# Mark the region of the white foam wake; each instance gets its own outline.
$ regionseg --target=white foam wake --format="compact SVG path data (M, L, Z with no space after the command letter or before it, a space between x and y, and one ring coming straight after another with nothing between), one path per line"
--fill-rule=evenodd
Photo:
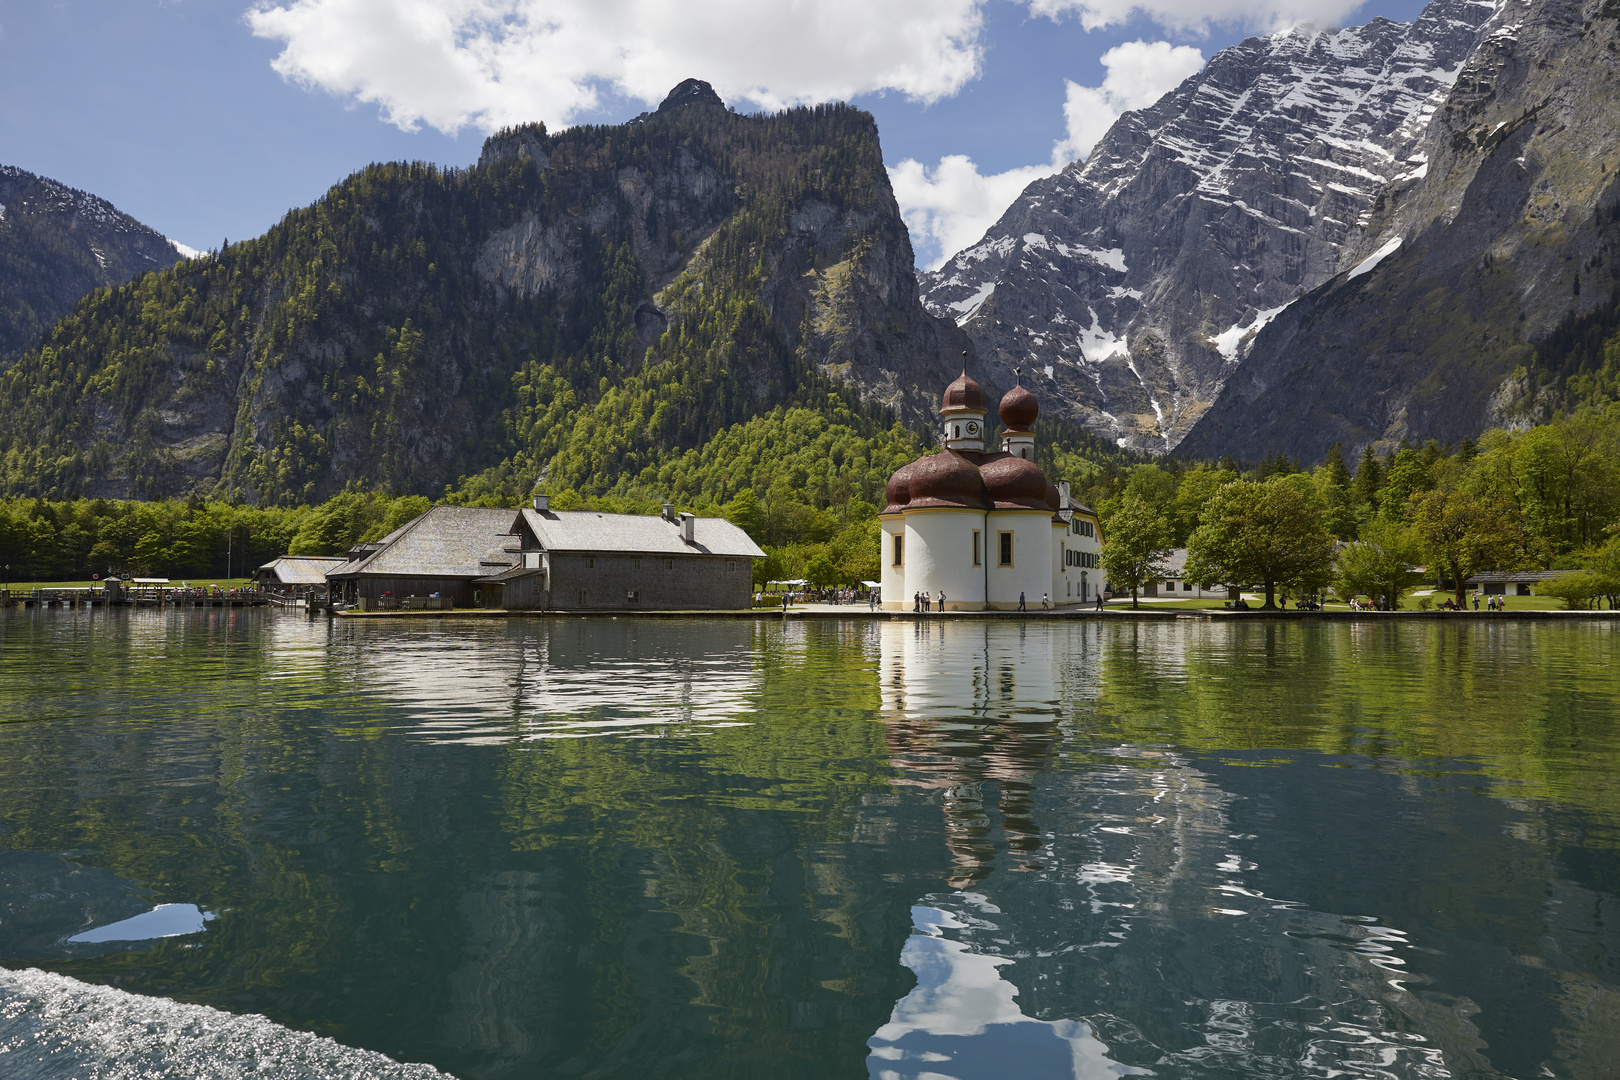
M378 1053L348 1047L327 1038L286 1028L258 1015L236 1015L207 1007L129 993L34 969L15 971L0 968L0 1075L10 1080L155 1080L183 1077L193 1080L415 1080L445 1080L447 1075L427 1065L399 1063Z

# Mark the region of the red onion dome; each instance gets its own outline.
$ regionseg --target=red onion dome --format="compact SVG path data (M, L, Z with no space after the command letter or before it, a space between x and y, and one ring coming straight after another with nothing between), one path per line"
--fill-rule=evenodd
M1020 385L1016 385L1002 397L999 407L999 415L1004 425L1009 429L1016 431L1028 431L1038 417L1039 411L1037 399L1033 393Z
M1046 487L1046 505L1055 512L1061 509L1061 498L1060 493L1056 485L1048 479Z
M947 450L919 459L906 468L910 499L906 509L930 507L965 507L979 509L989 508L985 485L979 469L972 462L952 451Z
M910 500L910 487L911 475L917 463L911 462L895 471L887 483L885 492L886 505L883 514L902 512Z
M965 372L949 385L943 393L941 408L941 412L960 411L971 411L983 413L987 411L986 397L980 385L970 377Z
M979 470L987 493L997 509L1009 509L1024 508L1038 510L1052 509L1047 500L1048 482L1043 472L1032 461L1011 455L997 457L981 466Z

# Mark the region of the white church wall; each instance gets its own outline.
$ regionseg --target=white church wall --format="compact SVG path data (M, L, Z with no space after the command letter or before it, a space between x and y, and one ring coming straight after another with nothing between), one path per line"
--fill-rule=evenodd
M1021 510L998 510L987 514L986 530L989 541L987 607L1001 610L1016 609L1021 591L1025 596L1028 607L1038 609L1041 597L1052 590L1052 532L1049 511ZM1003 531L1012 533L1012 566L1001 565L1000 535Z
M882 607L886 610L909 610L911 592L906 589L905 566L894 563L894 538L901 535L904 546L904 520L897 514L879 518L882 533L879 557ZM902 560L906 556L902 550Z
M947 610L982 610L985 600L984 534L986 530L984 514L975 510L938 508L907 511L905 516L906 558L904 594L899 598L909 606L911 596L918 591L926 591L936 597L944 590ZM980 565L974 565L972 546L974 531L981 534Z

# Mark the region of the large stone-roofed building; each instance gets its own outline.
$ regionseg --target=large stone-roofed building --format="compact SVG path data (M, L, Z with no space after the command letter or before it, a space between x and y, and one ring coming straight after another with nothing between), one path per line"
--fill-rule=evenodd
M520 566L518 538L511 533L517 512L511 509L437 506L379 540L351 548L349 560L326 575L333 600L346 603L366 602L373 607L386 597L441 596L457 607L474 607L478 598L475 580Z
M669 506L661 516L550 510L546 496L537 496L535 508L522 510L438 506L380 540L353 547L348 560L326 574L332 600L374 607L410 597L440 596L447 606L504 608L511 610L694 610L751 607L752 561L765 555L743 530L722 519L677 515Z
M750 608L752 601L752 561L766 555L742 529L723 519L677 514L669 506L658 516L551 510L541 496L535 508L522 510L515 525L525 568L542 570L544 593L539 606L558 610L617 609L682 610Z

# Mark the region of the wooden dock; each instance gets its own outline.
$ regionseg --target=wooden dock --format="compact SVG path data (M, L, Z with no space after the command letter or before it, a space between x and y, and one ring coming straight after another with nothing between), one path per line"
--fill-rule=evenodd
M103 588L95 587L17 590L0 590L0 606L15 606L28 608L234 608L302 606L302 600L293 603L290 599L265 590L234 590L228 593L188 589L124 589L110 599Z

